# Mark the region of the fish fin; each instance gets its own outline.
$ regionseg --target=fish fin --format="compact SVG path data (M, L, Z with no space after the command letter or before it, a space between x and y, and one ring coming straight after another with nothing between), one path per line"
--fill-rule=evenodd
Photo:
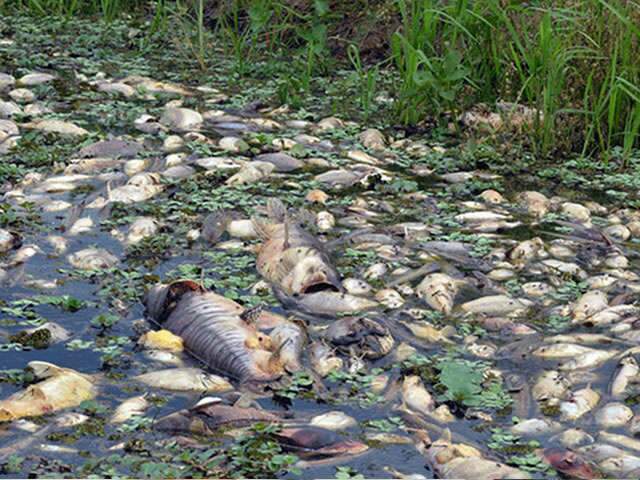
M257 306L245 309L240 315L240 318L248 324L254 324L258 319L264 309L264 305L262 304L257 305Z
M227 210L218 210L207 215L203 221L202 228L202 237L208 242L212 244L216 244L224 234L228 225L232 219L232 214Z
M270 198L267 203L267 211L268 217L272 220L277 223L281 223L286 220L287 211L284 203L280 200L276 198Z
M264 221L256 217L251 217L252 224L257 235L261 240L268 240L271 236L268 229L268 224Z
M283 250L287 250L290 248L289 237L289 219L287 214L285 212L284 225L284 233Z
M15 414L10 411L9 409L2 407L0 407L0 422L10 421L15 419L16 418Z
M283 367L281 358L281 354L284 347L293 341L291 338L289 338L280 344L280 345L271 355L268 362L270 370L277 371Z
M439 439L439 441L441 440L447 442L447 443L451 443L452 438L451 431L447 428L448 429L444 429Z

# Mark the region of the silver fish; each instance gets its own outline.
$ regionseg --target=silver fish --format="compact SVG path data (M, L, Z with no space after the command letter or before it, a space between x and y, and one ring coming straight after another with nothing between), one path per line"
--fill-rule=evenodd
M197 283L190 281L180 281L167 285L158 285L149 292L145 300L148 314L153 320L164 328L181 337L188 352L206 364L210 369L233 378L241 382L258 381L269 381L279 377L282 372L274 363L269 362L271 342L269 337L261 333L252 325L240 317L241 307L233 301L212 292L207 292Z

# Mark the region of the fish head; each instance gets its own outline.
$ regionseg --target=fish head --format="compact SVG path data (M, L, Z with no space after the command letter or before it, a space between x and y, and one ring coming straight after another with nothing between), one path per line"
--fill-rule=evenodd
M314 249L309 249L309 255L307 256L295 266L290 276L290 291L299 294L308 294L323 291L328 291L339 292L342 288L338 275Z
M165 307L165 303L167 298L168 286L161 284L156 284L144 296L143 303L146 307L147 313L152 319L160 319L164 313Z
M145 294L143 302L146 308L148 315L156 321L161 322L165 319L183 295L190 292L205 293L204 287L195 281L189 280L179 280L168 285L158 284L154 286Z

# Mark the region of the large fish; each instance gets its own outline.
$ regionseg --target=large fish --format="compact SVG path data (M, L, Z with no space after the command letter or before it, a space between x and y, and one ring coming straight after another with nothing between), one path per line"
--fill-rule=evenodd
M341 291L342 287L339 276L320 242L297 223L289 219L285 207L280 201L271 199L268 204L269 220L253 219L255 230L263 241L258 254L257 269L260 274L282 291L285 295L294 296L323 291Z
M168 285L157 285L150 290L145 300L148 315L156 323L182 338L186 349L190 354L204 363L213 371L230 377L240 382L254 382L271 381L281 376L283 370L278 351L274 351L270 337L256 329L250 318L244 315L242 307L233 301L205 289L194 281L178 281Z

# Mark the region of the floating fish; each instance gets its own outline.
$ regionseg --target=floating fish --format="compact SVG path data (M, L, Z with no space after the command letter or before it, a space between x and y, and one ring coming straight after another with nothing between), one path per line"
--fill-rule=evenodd
M270 200L269 205L269 221L254 219L255 227L263 242L259 250L257 262L257 270L266 279L277 286L284 294L289 296L307 294L326 290L338 292L343 289L337 272L318 240L289 218L284 205L276 200Z
M232 300L204 290L200 285L191 281L179 281L168 285L157 285L150 290L146 297L147 313L153 321L182 338L186 351L204 363L212 370L241 382L252 381L267 381L277 379L283 372L278 353L272 350L272 342L268 335L259 332L249 319L241 318L242 308Z
M34 361L28 364L37 378L43 380L23 390L15 393L0 402L0 421L9 421L25 417L39 416L67 408L74 407L85 401L95 397L97 390L89 377L71 369L59 367L46 362Z

